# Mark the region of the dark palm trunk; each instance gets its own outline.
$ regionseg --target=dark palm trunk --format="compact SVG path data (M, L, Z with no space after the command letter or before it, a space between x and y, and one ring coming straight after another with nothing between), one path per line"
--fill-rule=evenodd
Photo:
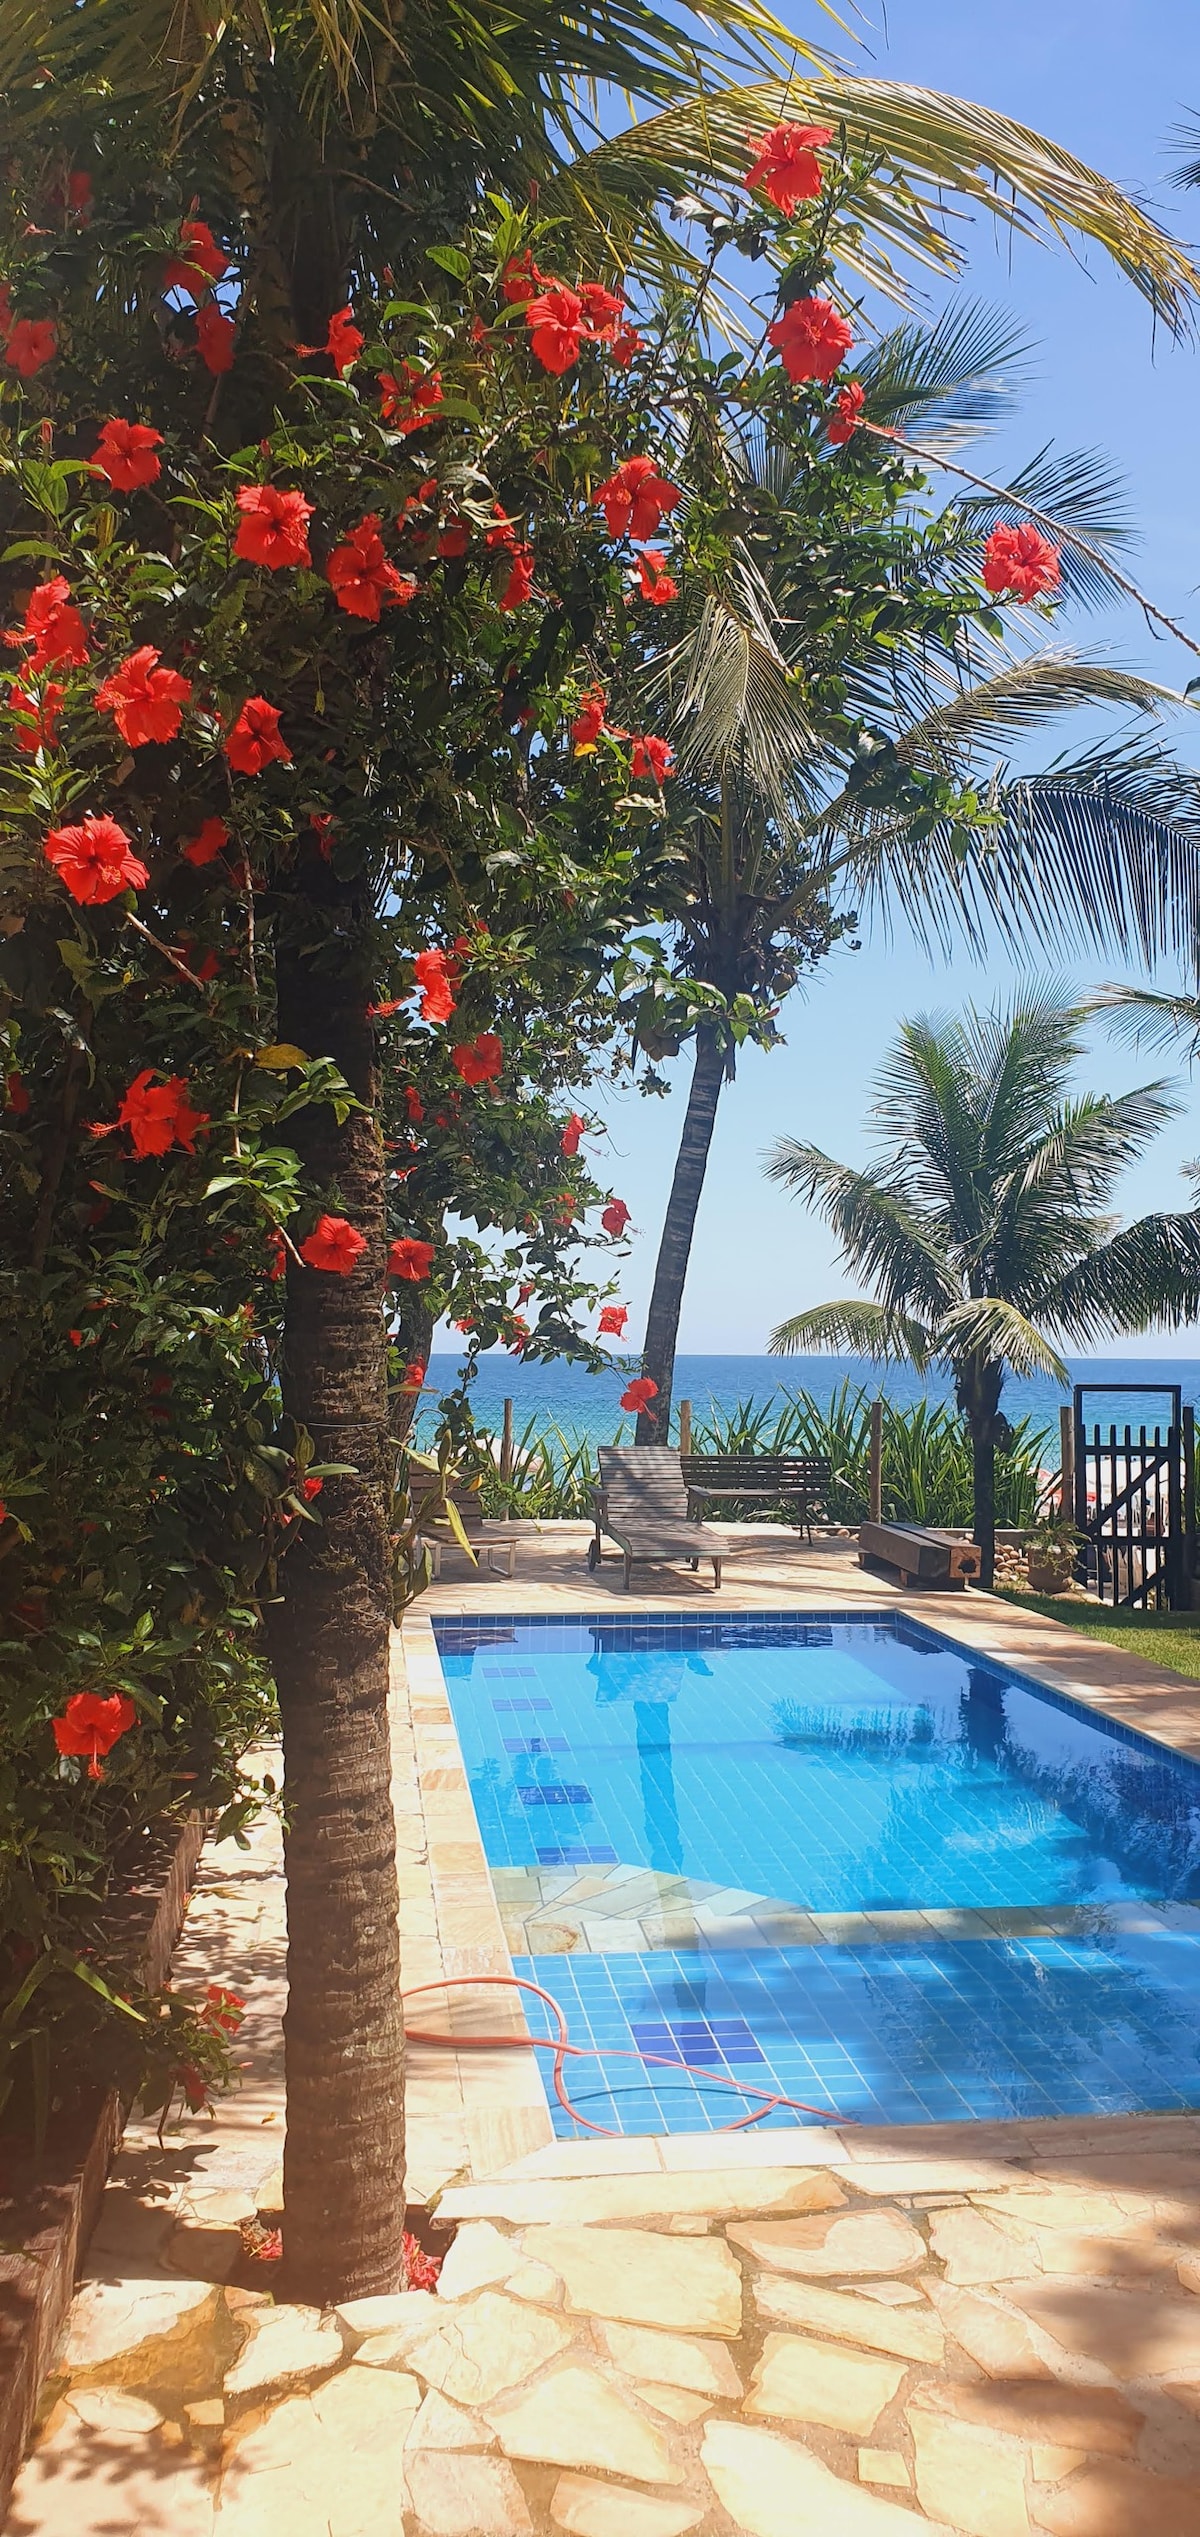
M988 1591L993 1587L995 1564L995 1449L991 1436L990 1420L986 1432L972 1434L974 1524L973 1538L981 1553L979 1585Z
M290 934L298 910L283 910L277 956L279 1031L314 1055L331 1056L366 1107L338 1126L328 1105L300 1114L291 1130L306 1169L368 1241L354 1272L344 1275L288 1265L283 1388L285 1412L312 1436L315 1460L351 1464L354 1476L327 1479L316 1506L321 1526L304 1525L283 1566L283 1600L270 1609L270 1643L283 1720L289 1989L285 2033L288 2122L284 2178L286 2283L289 2296L319 2304L403 2287L404 2164L403 2031L387 1702L390 1613L385 1355L380 1305L384 1272L384 1181L371 1028L364 1015L372 984L357 942L362 911L346 903L308 912L327 928L315 959Z
M648 1317L643 1361L645 1374L659 1386L650 1412L639 1414L635 1439L640 1444L668 1441L675 1358L681 1309L698 1207L702 1194L726 1060L711 1030L697 1032L693 1077L660 1244Z

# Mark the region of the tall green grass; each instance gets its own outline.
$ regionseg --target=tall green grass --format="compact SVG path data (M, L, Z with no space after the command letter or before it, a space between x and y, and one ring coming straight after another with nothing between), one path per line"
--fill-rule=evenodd
M701 1454L816 1454L828 1459L834 1473L827 1509L833 1522L857 1526L869 1512L870 1391L844 1382L825 1405L805 1391L766 1403L746 1399L728 1411L693 1420L692 1450ZM885 1401L883 1413L883 1510L885 1518L937 1525L969 1525L972 1520L972 1467L969 1441L959 1416L945 1404L922 1401L906 1409ZM481 1432L484 1507L488 1514L550 1520L587 1518L598 1473L595 1444L556 1425L542 1429L532 1417L514 1440L512 1476L506 1482L499 1476L499 1437ZM1006 1528L1032 1525L1038 1516L1039 1472L1054 1461L1050 1437L1026 1420L1017 1427L1012 1452L997 1457L997 1521Z

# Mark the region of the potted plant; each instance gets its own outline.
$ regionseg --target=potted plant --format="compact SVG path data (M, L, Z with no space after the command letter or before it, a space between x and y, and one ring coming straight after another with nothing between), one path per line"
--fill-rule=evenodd
M1060 1595L1071 1581L1081 1538L1074 1525L1062 1517L1048 1517L1041 1522L1026 1542L1026 1562L1028 1582L1031 1592Z

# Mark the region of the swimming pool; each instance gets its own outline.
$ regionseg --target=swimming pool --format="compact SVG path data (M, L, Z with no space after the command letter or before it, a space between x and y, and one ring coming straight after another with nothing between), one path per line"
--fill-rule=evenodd
M867 1619L801 1615L437 1618L434 1627L482 1835L516 1964L561 2001L575 2042L597 2044L601 2058L574 2066L570 2093L590 2119L625 2131L705 2129L733 2120L753 2103L640 2056L663 2056L875 2122L1200 2105L1200 1768L896 1612Z

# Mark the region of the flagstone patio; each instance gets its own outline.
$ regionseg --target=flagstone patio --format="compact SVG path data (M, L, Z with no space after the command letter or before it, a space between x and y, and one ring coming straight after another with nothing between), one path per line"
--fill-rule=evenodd
M278 2214L282 2136L283 1895L277 1832L264 1825L245 1854L227 1843L205 1855L175 1967L180 1986L222 1979L248 1996L241 2087L211 2122L191 2117L160 2146L148 2126L131 2124L109 2186L37 2441L17 2483L7 2537L400 2537L912 2537L1196 2537L1200 2527L1200 2115L872 2130L795 2125L764 2134L556 2142L516 2004L484 1992L482 2020L513 2048L463 2055L413 2047L413 2188L458 2228L437 2289L351 2304L325 2317L246 2288L240 2221ZM580 1573L581 1528L554 1527L522 1544L518 1579L446 1581L417 1609L397 1650L394 1726L406 1985L508 1965L504 1926L485 1865L428 1625L431 1609L593 1609L610 1583ZM922 1602L925 1617L1175 1744L1200 1747L1186 1685L980 1597ZM842 1609L901 1598L830 1549L803 1556L768 1541L729 1576L725 1605ZM699 1603L695 1582L662 1572L633 1608ZM413 2014L464 2033L481 2017L432 1997Z

